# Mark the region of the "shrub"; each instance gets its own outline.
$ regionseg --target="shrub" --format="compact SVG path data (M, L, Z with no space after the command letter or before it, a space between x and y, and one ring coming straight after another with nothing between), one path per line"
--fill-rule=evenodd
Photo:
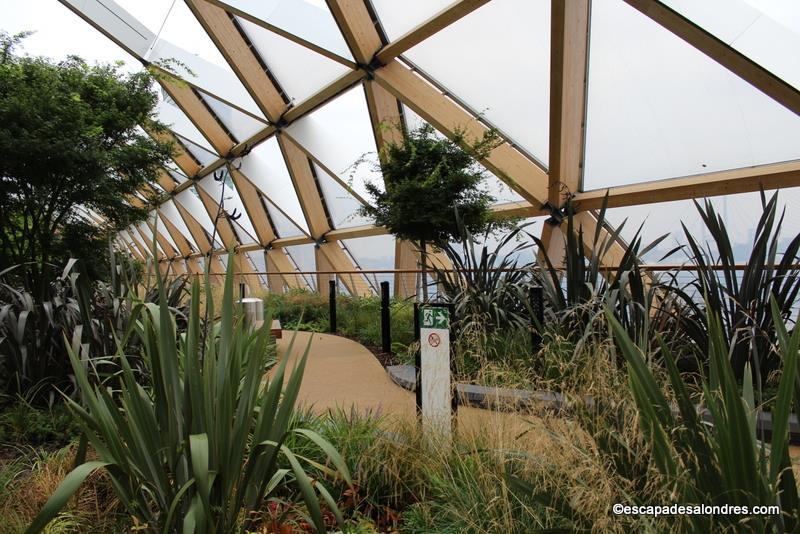
M35 533L57 514L85 478L98 469L107 471L117 495L129 515L148 528L161 531L242 532L252 524L255 512L281 488L294 483L302 496L312 523L318 531L326 530L316 491L338 517L337 507L319 480L309 478L296 455L285 445L289 433L310 440L323 450L334 468L314 465L330 475L337 473L349 482L347 467L329 443L311 430L289 427L309 347L283 386L287 356L264 385L261 377L274 360L270 345L270 320L255 332L247 333L239 310L234 307L232 261L229 260L219 322L201 324L198 280L193 283L187 333L177 334L174 312L170 310L163 284L158 276L159 304L136 303L128 332L140 337L142 360L152 385L147 389L138 383L124 353L120 351L112 358L120 370L121 379L118 391L110 390L85 368L93 363L69 353L84 405L68 400L99 460L81 464L63 480L28 531ZM213 299L207 299L204 317L215 318ZM279 469L277 461L282 455L291 467Z

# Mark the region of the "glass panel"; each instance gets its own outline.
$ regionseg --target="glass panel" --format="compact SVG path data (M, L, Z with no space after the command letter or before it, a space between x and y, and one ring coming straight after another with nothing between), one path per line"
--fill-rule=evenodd
M800 89L800 56L796 52L800 47L800 3L795 0L705 0L701 2L689 0L661 0L667 5L714 35L754 61L796 87Z
M245 174L259 190L265 194L267 198L276 204L306 233L310 233L299 201L276 138L273 136L255 147L242 161L241 172Z
M347 67L296 43L241 18L237 17L237 20L264 62L292 101L299 103L320 90L326 85L349 71Z
M153 233L149 226L144 222L140 222L137 226L139 232L136 234L139 238L144 240L143 244L148 251L152 250L153 244ZM160 254L166 254L157 239L156 241L156 247Z
M369 224L372 222L369 218L361 216L356 212L363 204L357 199L343 186L326 172L318 165L315 162L313 165L324 200L334 228L344 228Z
M253 135L267 127L267 122L257 119L252 116L242 112L207 94L203 94L202 98L214 112L227 129L233 134L237 141L242 142L253 136Z
M306 244L287 247L285 249L291 259L299 270L306 272L316 270L315 248L315 244ZM301 276L309 287L314 290L316 289L316 276L310 274L306 274Z
M332 16L325 2L320 0L227 0L226 4L251 15L267 23L347 59L353 60L348 47L339 30L336 22Z
M395 239L393 235L382 235L353 239L341 240L359 268L367 271L374 270L394 269ZM379 285L381 281L388 280L392 283L394 275L390 274L373 274L365 275L375 290L379 292Z
M409 50L403 55L522 148L546 165L548 160L549 140L550 0L493 0Z
M800 118L667 30L621 1L592 2L587 128L584 189L590 189L750 166L800 158Z
M453 0L407 0L400 2L396 0L371 0L381 24L390 40L396 39L439 12L453 3Z
M306 116L291 124L287 131L325 166L347 183L364 199L370 199L363 184L369 180L382 187L382 178L378 169L377 152L363 87L358 85Z

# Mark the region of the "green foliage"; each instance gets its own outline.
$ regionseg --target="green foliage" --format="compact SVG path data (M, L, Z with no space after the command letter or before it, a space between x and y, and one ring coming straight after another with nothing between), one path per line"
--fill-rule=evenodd
M639 410L639 420L652 451L652 463L661 474L668 490L676 497L675 502L696 504L760 506L774 504L782 508L779 516L749 516L745 524L736 516L691 516L695 530L709 531L713 525L732 526L749 531L762 532L769 530L791 531L796 527L800 513L797 486L788 452L788 425L792 404L800 399L794 392L798 378L798 348L800 344L800 328L789 335L780 316L780 310L774 298L770 307L776 325L779 350L785 365L772 415L773 432L769 446L757 429L756 418L761 408L755 405L752 380L746 371L743 392L739 391L728 356L730 350L719 316L709 309L707 320L709 327L709 375L703 381L703 402L713 420L713 424L707 425L698 413L668 347L662 348L670 385L677 404L677 414L663 393L644 357L610 310L606 312L607 319L627 363L630 388Z
M138 129L137 125L150 123L155 130L162 128L151 120L157 100L149 73L123 74L117 65L90 66L75 56L55 64L48 59L14 55L13 48L18 38L0 32L0 154L4 154L0 162L0 265L28 264L24 273L19 272L28 289L45 292L47 281L43 274L50 262L63 263L71 256L81 257L91 263L105 256L105 232L143 218L147 211L132 206L125 200L147 182L156 180L158 169L171 156L173 145L153 140ZM92 210L109 222L103 232L86 232L87 225L78 211L78 206Z
M730 358L734 374L738 380L742 379L745 364L749 363L757 378L758 391L766 385L771 375L781 367L782 360L773 349L776 332L776 322L770 308L770 299L774 298L778 308L780 322L788 322L800 291L800 232L787 242L780 253L781 233L785 213L778 213L778 192L768 200L762 195L762 213L757 223L750 254L743 270L738 270L728 229L710 201L706 200L704 205L695 202L698 212L710 234L715 251L701 243L683 226L692 262L698 269L693 280L688 284L695 295L704 296L702 301L685 294L686 289L675 285L671 291L682 296L685 303L683 321L685 334L696 344L701 354L708 354L709 336L708 313L720 317L723 335L732 352ZM708 269L708 265L721 265L721 270Z
M456 318L462 325L466 322L478 322L487 329L510 328L528 330L531 325L531 313L529 298L534 264L530 262L520 265L517 258L519 254L530 251L534 244L532 240L523 241L524 237L533 237L524 230L531 223L510 229L491 251L486 244L481 244L465 225L459 224L458 242L460 250L450 243L442 248L452 264L454 271L434 267L435 276L445 300L454 304ZM484 241L489 237L485 233ZM478 245L480 252L476 252Z
M25 446L37 447L44 446L50 447L67 445L71 440L78 437L79 429L72 415L63 403L56 404L51 407L41 408L30 404L22 399L3 405L0 415L0 444L12 445L16 447Z
M464 226L474 233L482 233L491 221L489 206L495 199L479 187L485 172L476 163L486 155L500 142L496 132L490 131L482 138L474 141L468 140L463 132L457 132L450 139L437 136L432 126L427 124L409 133L402 128L403 139L402 143L389 143L382 152L380 167L385 187L372 183L365 184L373 203L360 208L362 215L373 218L376 225L384 226L398 237L419 243L430 243L443 247L451 237L459 235L459 225L454 214L456 208Z
M292 484L305 502L310 521L319 532L326 530L317 493L339 519L337 506L319 480L308 476L300 461L309 462L285 445L289 436L308 441L321 449L331 466L308 462L314 469L351 481L344 461L328 442L311 430L290 426L309 347L284 385L287 361L293 349L292 341L284 358L266 382L263 374L274 363L269 317L257 331L247 332L240 310L234 305L233 262L229 260L219 321L202 324L202 317L216 317L213 299L206 299L206 310L201 313L199 281L193 282L187 332L178 335L174 310L169 307L163 282L158 276L159 304L136 302L126 336L135 335L141 340L141 358L151 385L147 389L138 383L128 358L121 350L110 359L119 367L119 387L110 391L91 370L94 362L69 353L83 403L68 401L99 460L81 464L63 480L28 531L36 532L54 517L89 474L103 468L109 475L117 496L129 514L151 531L218 532L243 532L252 526L255 512L282 487ZM277 464L281 457L289 464L284 469ZM210 280L206 276L206 292L211 295Z
M140 286L138 266L124 256L111 255L111 281L91 283L82 262L74 259L68 261L62 273L49 282L43 297L37 292L30 292L7 281L6 277L20 267L15 266L0 272L0 387L5 394L12 396L22 396L34 404L52 404L59 398L56 389L72 394L74 383L67 353L67 345L83 356L101 357L117 351L117 339L128 327L134 299L141 290L147 303L157 299L157 292ZM176 308L185 293L186 278L176 278L168 289L168 303ZM138 338L129 338L131 347L138 343Z

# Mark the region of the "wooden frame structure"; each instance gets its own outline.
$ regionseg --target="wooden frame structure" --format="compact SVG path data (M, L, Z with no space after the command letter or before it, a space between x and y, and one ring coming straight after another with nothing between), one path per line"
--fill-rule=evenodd
M458 0L395 39L388 40L370 0L326 0L330 14L352 57L334 51L222 0L184 0L257 107L264 126L244 140L236 138L209 105L208 96L224 100L218 89L204 86L204 79L159 77L164 90L217 154L215 161L202 165L177 133L144 127L154 137L174 140L179 149L174 163L189 178L180 184L169 172L162 172L158 181L162 201L174 200L188 235L157 209L166 228L151 227L160 246L159 263L185 265L193 272L199 268L198 257L206 257L219 269L214 257L233 249L242 273L255 272L248 253L263 252L267 272L286 273L296 271L289 247L314 244L317 266L336 271L358 272L358 266L342 241L381 235L387 230L369 225L335 229L313 166L325 167L289 128L331 99L361 84L378 152L387 144L403 141L399 131L386 125L405 127L404 105L449 137L461 129L469 139L481 136L488 128L481 118L405 61L402 54L468 16L480 16L480 9L492 0ZM607 194L609 207L631 206L800 185L800 160L587 191L583 188L591 0L551 0L549 169L517 148L512 138L495 148L482 164L521 196L525 201L494 206L496 212L513 218L560 214L569 198L579 211L579 222L589 229L598 223L593 211L599 208ZM795 114L800 114L800 93L798 89L658 0L624 0L625 2ZM343 67L345 72L299 102L289 99L266 58L261 56L240 23L244 20ZM307 228L303 235L282 237L267 208L272 201L253 179L233 162L268 140L276 140ZM197 182L220 170L228 174L256 233L256 243L241 243L230 220L218 216L218 204ZM108 22L92 0L60 0L63 4L146 64L148 59L128 30ZM208 213L225 248L215 248L201 224L176 200L177 194L193 189ZM121 233L116 245L140 258L151 257L148 236L137 226ZM418 255L410 243L396 242L394 268L401 271L417 268ZM563 249L563 234L558 224L544 224L542 236L552 259ZM140 23L111 0L103 0L103 8L141 35L148 36ZM304 285L299 275L267 275L269 288L277 291ZM418 286L412 275L396 274L394 280L396 295L411 296ZM372 290L365 277L351 274L341 280L350 293L365 294ZM611 264L625 248L621 241L604 260ZM341 184L359 200L363 200L346 184ZM138 196L130 202L143 203Z

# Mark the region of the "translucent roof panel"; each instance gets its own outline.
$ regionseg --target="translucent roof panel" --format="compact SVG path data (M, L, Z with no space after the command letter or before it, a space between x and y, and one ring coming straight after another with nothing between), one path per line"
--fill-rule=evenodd
M144 58L151 62L158 64L194 85L200 87L231 105L236 106L257 116L262 116L258 107L222 55L184 2L175 1L159 32L158 37Z
M495 203L504 203L515 202L522 203L526 202L519 194L508 186L508 185L482 166L480 166L485 172L486 178L483 184L483 189L492 195L495 199ZM403 104L403 113L407 127L411 130L419 129L428 123L410 108ZM445 138L440 132L436 131L437 137Z
M666 253L677 246L688 243L680 223L684 223L692 236L701 243L713 241L691 199L657 204L608 209L606 219L615 226L628 219L622 231L622 237L629 242L641 225L643 242L648 243L665 234L670 234L657 248L646 257L645 261L655 263ZM746 261L750 253L758 221L762 212L760 194L755 192L711 198L712 203L728 229L737 263ZM779 191L779 212L786 207L786 214L781 231L782 239L779 250L786 246L790 237L800 233L800 212L791 208L800 202L800 188L790 188ZM688 258L682 251L663 261L672 264L685 262ZM775 191L765 191L766 199L771 198ZM698 199L699 204L704 205L704 199Z
M245 252L246 256L253 266L256 272L262 273L267 271L265 257L262 251L256 252ZM265 275L258 274L258 278L261 284L265 286L267 285L267 279Z
M301 45L244 19L237 17L238 22L273 75L292 101L299 103L320 90L326 85L349 71L347 67Z
M150 216L153 223L156 227L160 235L168 241L175 251L179 251L179 248L166 227L159 216L155 212L151 212Z
M207 94L202 94L203 101L211 108L214 113L239 142L244 141L257 133L267 127L267 122L241 111Z
M287 129L288 133L301 145L307 149L322 165L352 187L355 192L364 199L370 199L363 184L370 181L382 187L382 178L378 169L377 152L364 92L363 86L358 85L337 97L323 106L293 123Z
M233 8L233 11L241 14L245 13L263 22L279 31L286 32L322 48L345 59L353 60L348 47L338 28L337 24L324 1L320 0L229 0L223 3Z
M297 268L299 270L303 272L316 271L315 244L306 244L300 245L285 247L286 252ZM316 289L316 279L315 275L305 274L301 276L310 288Z
M237 236L242 244L253 243L257 241L255 230L249 218L246 210L234 185L233 181L226 169L224 172L225 177L223 181L219 182L215 180L213 175L210 175L197 182L199 187L202 187L217 203L222 199L225 212L229 215L237 214L241 216L238 219L232 220Z
M174 200L187 211L190 216L197 221L209 237L215 235L213 222L193 186L188 189L181 192L173 198ZM217 234L214 243L214 248L220 248L222 244Z
M180 231L183 236L195 249L198 248L185 222L181 216L180 213L172 200L168 200L160 205L159 209L163 217L165 218Z
M667 5L773 73L794 86L800 89L800 56L796 52L800 47L800 3L795 0L704 0L700 2L692 0L661 0Z
M281 210L299 226L305 234L310 232L292 181L281 152L277 139L273 136L255 147L242 161L241 172L271 201L280 206Z
M199 162L201 166L206 166L218 160L219 156L215 153L210 151L205 148L182 136L178 135L178 139L195 159Z
M750 166L800 158L800 118L664 28L621 1L592 2L584 189L590 189Z
M380 235L353 239L342 240L346 248L359 267L364 270L373 270L390 269L394 268L395 244L395 238L390 235ZM380 279L374 274L366 275L375 289L379 287Z
M334 228L344 228L369 224L372 223L370 219L358 214L358 210L363 204L349 191L338 181L318 165L314 163L314 168L318 183Z
M175 103L170 99L161 99L156 107L157 119L175 133L187 139L213 153L214 149L198 129Z
M440 11L452 4L454 0L407 0L403 1L391 0L371 0L384 31L390 40L394 40L406 33L435 15Z
M291 219L274 203L267 201L266 206L271 220L279 237L281 238L307 235L299 225Z
M539 161L547 165L549 141L550 5L550 0L493 0L409 50L403 55L460 100Z

